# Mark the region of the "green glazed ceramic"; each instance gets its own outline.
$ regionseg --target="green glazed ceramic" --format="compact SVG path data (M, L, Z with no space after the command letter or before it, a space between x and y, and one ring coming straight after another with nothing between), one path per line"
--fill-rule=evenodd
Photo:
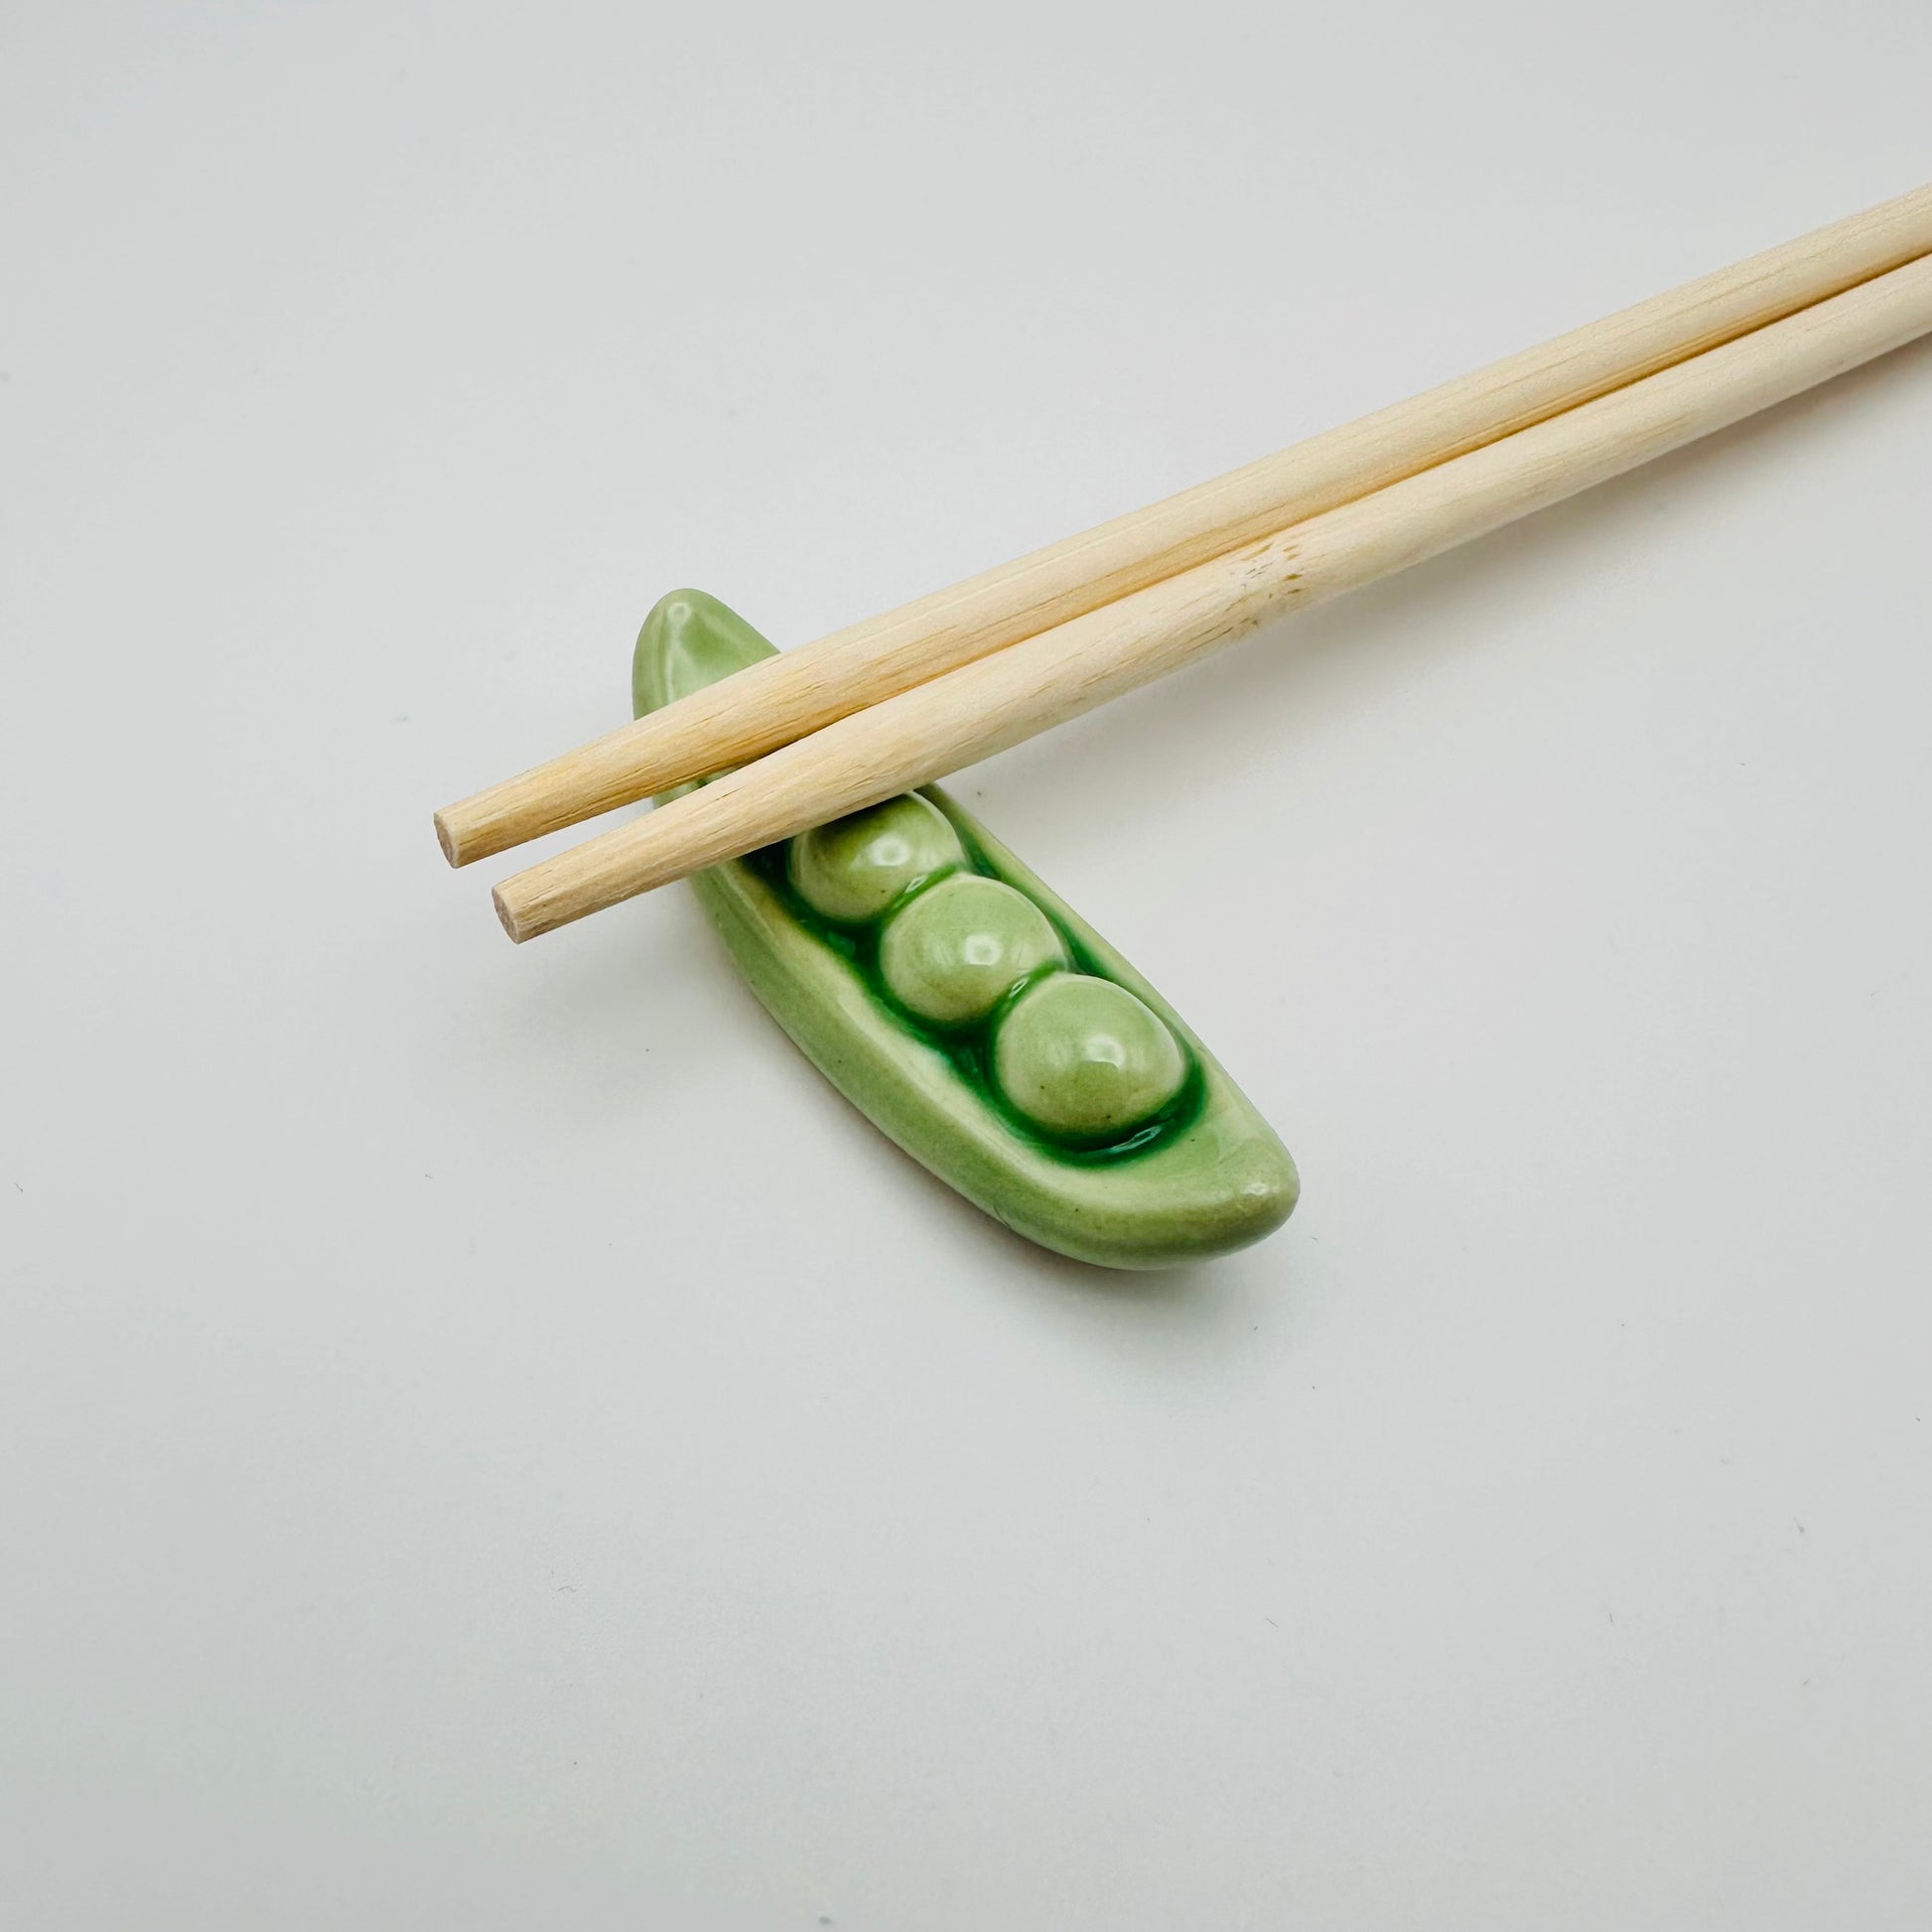
M1289 1217L1298 1196L1298 1173L1284 1145L1175 1014L1128 964L939 787L926 787L697 876L691 883L758 997L825 1076L896 1143L988 1213L1038 1244L1083 1261L1118 1268L1150 1268L1228 1252L1263 1238ZM644 623L633 656L633 710L639 717L772 653L773 647L725 605L687 589L661 599Z

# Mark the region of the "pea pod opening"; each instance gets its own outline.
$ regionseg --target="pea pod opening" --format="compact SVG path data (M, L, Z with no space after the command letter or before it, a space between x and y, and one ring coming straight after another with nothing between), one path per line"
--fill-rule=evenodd
M1185 1025L1130 965L941 788L932 786L696 876L691 884L756 995L829 1081L906 1153L995 1218L1041 1246L1102 1267L1149 1268L1230 1252L1272 1233L1294 1209L1300 1182L1285 1146ZM633 712L639 717L774 653L772 645L725 605L698 590L663 597L643 623L632 660Z

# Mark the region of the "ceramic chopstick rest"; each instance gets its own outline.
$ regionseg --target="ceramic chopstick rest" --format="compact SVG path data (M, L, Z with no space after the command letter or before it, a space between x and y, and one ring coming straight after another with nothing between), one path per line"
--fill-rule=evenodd
M692 883L754 991L826 1077L899 1146L984 1210L1038 1244L1088 1262L1123 1268L1160 1266L1241 1248L1279 1227L1298 1198L1296 1168L1281 1141L1154 988L941 789L929 786L697 875ZM772 645L719 601L689 589L663 598L643 624L633 659L633 708L639 717L772 654Z

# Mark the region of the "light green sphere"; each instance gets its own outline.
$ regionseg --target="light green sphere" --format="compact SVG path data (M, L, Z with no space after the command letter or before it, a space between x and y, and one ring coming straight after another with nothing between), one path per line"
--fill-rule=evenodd
M1051 1136L1090 1142L1116 1138L1140 1126L1175 1097L1186 1078L1187 1064L1181 1046L1166 1024L1132 993L1108 980L1071 974L1048 976L1023 994L1000 1025L994 1047L994 1074L1007 1100L1026 1118Z
M930 801L909 792L792 838L787 865L791 884L808 905L827 918L851 924L877 920L913 883L962 865L965 854L953 826Z
M962 1026L984 1019L1020 981L1046 964L1066 965L1066 952L1049 919L1030 898L1003 881L962 873L932 885L890 920L881 939L880 969L888 989L898 1004L917 1017L939 1026Z

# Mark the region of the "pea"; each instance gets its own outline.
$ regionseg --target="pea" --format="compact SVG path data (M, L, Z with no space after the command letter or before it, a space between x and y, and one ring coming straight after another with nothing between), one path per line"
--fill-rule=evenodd
M968 874L947 878L923 892L890 921L882 938L879 965L888 991L900 1006L921 1019L942 1026L959 1026L983 1020L1016 984L1044 964L1067 965L1064 947L1045 914L1024 895L1002 881Z
M805 902L825 917L847 923L866 923L881 916L913 883L961 866L965 856L958 836L943 814L925 798L909 792L794 837L787 854L791 883Z
M1047 977L1023 995L1001 1025L994 1048L994 1074L1009 1102L1029 1120L1050 1134L1070 1139L1095 1140L1126 1133L1154 1115L1181 1089L1187 1064L1174 1035L1151 1009L1122 986L1097 978L1072 974Z

